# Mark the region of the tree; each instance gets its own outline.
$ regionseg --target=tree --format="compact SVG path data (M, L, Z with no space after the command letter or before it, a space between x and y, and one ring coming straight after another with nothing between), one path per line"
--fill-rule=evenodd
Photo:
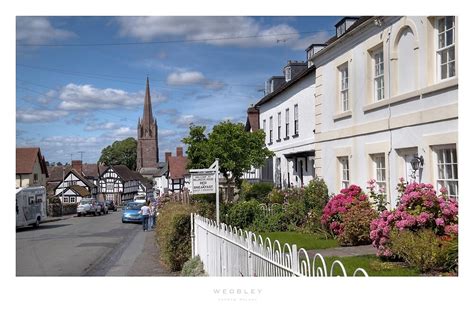
M106 165L125 165L131 170L136 170L137 148L137 141L132 137L130 137L121 141L116 141L111 145L107 146L106 148L102 149L101 156L99 159L99 163L102 163Z
M206 128L203 126L197 126L191 125L189 135L182 140L188 147L186 152L189 160L188 169L195 168L208 168L218 157L219 161L219 170L223 175L226 180L228 201L234 196L231 193L231 184L234 183L239 189L241 184L241 179L245 171L250 170L252 166L257 168L263 166L267 158L272 157L274 153L265 147L265 133L261 130L250 133L245 131L245 126L241 123L233 123L229 121L224 121L214 126L213 130L206 136L204 133Z

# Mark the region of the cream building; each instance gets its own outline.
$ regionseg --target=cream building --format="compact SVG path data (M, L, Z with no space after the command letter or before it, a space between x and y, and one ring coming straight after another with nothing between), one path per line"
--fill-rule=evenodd
M379 187L383 187L393 207L397 197L396 186L400 177L432 184L438 189L444 185L452 197L458 198L458 80L457 17L434 17L418 16L414 17L363 17L359 19L347 18L336 24L337 35L329 40L325 48L313 54L310 60L315 66L315 157L316 175L324 178L330 191L335 193L351 184L356 184L366 189L368 179L375 179ZM422 157L423 165L414 173L410 163L415 156Z

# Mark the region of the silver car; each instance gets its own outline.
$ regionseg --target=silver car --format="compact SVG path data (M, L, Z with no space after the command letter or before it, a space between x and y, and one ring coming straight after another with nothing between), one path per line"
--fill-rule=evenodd
M77 208L77 216L79 217L83 215L92 214L94 214L94 216L97 216L101 214L100 212L100 208L97 203L96 199L92 198L83 198L79 203L78 207Z

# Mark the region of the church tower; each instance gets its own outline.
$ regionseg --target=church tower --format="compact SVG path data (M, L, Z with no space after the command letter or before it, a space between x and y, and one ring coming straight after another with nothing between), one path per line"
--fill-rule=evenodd
M149 84L149 80L147 76L146 90L144 104L143 117L138 119L137 133L138 137L137 152L137 171L144 176L152 177L158 170L159 155L158 148L158 131L156 119L153 116Z

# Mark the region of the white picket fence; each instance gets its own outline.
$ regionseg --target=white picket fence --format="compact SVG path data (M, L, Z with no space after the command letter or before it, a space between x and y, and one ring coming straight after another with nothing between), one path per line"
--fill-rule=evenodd
M222 223L218 226L216 222L192 213L191 218L192 257L199 256L203 262L204 268L209 276L275 276L279 277L288 276L347 276L344 265L338 260L334 261L328 269L325 260L321 254L315 254L311 260L306 250L302 248L298 249L296 245L290 245L286 243L282 247L278 240L272 241L267 237L264 241L261 236L249 231L245 231ZM364 269L359 268L354 271L353 276L369 276Z

